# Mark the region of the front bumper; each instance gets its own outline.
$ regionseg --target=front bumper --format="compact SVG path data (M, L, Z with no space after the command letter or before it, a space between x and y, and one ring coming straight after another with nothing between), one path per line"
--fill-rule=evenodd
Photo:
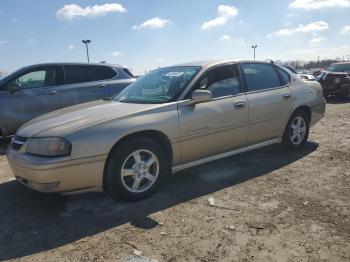
M66 194L79 192L102 191L103 177L103 173L105 162L107 156L97 156L74 160L69 160L66 158L48 158L35 156L9 148L7 154L8 161L11 168L17 181L34 190L47 193L66 193Z
M333 95L348 94L350 93L350 83L342 83L344 84L332 85L327 85L323 87L325 96L329 95Z

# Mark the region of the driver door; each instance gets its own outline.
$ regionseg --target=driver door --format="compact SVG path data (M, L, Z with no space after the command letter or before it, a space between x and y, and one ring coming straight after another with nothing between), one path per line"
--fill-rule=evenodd
M247 145L247 133L248 115L247 98L241 89L238 66L234 65L225 65L213 69L200 79L195 89L201 88L211 91L213 96L213 100L208 102L193 105L179 104L179 122L182 163L187 163L236 149Z
M59 68L55 66L48 66L46 67L41 67L29 70L16 76L5 85L7 92L3 94L1 101L1 117L10 134L14 134L21 125L38 116L62 108L61 97L61 93L59 88L56 84L56 79L59 73Z

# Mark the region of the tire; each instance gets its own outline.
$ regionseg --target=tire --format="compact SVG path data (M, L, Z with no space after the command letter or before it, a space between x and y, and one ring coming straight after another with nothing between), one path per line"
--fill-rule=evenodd
M170 164L166 153L160 144L153 140L148 138L134 138L124 142L113 149L112 150L107 160L104 175L104 189L106 193L115 199L121 198L128 201L136 201L144 199L151 195L156 191L163 180L170 172Z
M309 133L309 129L310 119L308 115L305 111L301 110L297 110L299 111L294 112L290 118L286 127L282 140L282 145L286 148L290 150L297 150L302 149L305 145L308 139Z

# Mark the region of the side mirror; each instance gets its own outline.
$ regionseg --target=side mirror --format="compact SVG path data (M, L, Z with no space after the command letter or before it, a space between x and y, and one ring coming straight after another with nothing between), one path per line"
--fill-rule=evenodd
M8 86L8 92L11 94L15 94L20 90L20 86L17 82L13 81L9 83Z
M191 104L195 104L207 102L212 100L212 95L211 91L205 90L196 90L192 93Z

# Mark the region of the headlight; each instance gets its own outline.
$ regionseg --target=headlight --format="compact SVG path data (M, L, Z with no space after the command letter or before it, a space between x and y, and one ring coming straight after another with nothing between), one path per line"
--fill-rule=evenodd
M341 78L337 78L333 81L337 84L339 84L341 82Z
M53 157L66 156L70 155L71 149L71 144L67 141L61 138L30 138L27 144L26 151L27 153L35 155Z

